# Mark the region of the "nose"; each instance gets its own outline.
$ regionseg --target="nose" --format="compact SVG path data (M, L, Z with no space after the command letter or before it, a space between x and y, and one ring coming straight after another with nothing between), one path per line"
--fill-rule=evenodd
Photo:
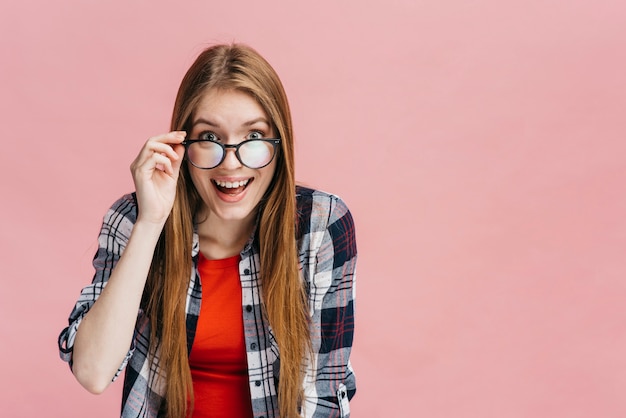
M225 155L224 159L220 165L222 168L229 169L236 169L241 167L242 165L236 155L236 151L233 146L233 148L229 147L225 149Z

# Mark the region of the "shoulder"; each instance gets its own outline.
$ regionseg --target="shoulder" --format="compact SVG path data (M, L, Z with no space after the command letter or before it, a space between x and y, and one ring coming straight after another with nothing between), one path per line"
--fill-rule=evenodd
M135 193L130 193L124 195L115 201L109 208L104 216L103 223L104 224L116 229L120 228L125 229L131 229L135 222L136 222L138 210Z
M296 196L298 217L306 219L310 218L318 222L323 221L326 223L332 223L345 216L349 216L350 212L344 201L337 195L319 190L314 189L301 186L296 186Z
M110 206L109 211L126 215L134 214L136 218L137 208L137 204L136 195L134 192L123 195L119 198Z
M311 233L326 231L330 230L340 234L354 234L354 229L353 219L349 209L345 202L338 196L334 194L314 189L301 186L297 186L296 192L298 223L298 232L301 237Z

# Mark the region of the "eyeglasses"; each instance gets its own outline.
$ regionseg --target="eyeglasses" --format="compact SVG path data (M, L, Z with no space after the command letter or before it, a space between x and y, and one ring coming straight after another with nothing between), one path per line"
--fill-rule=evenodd
M237 159L245 166L252 169L257 169L262 168L270 164L276 153L276 147L280 144L281 138L275 138L273 139L249 139L233 145L225 144L209 139L198 139L186 140L182 142L186 149L187 157L193 166L202 169L211 169L220 165L224 160L226 156L226 150L230 148L234 149Z

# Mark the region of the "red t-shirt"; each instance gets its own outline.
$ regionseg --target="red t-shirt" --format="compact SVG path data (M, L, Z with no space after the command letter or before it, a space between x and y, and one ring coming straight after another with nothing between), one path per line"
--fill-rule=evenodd
M241 284L239 274L240 255L220 260L207 260L200 252L198 266L202 287L202 303L195 336L189 360L192 374L195 400L193 418L248 418L253 417L248 375L246 347L244 339Z

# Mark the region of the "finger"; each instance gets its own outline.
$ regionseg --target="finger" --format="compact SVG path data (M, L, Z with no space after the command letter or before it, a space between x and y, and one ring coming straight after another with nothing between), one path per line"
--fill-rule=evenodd
M167 133L158 135L150 138L149 141L162 143L169 144L180 144L185 139L186 135L186 131L174 131Z
M156 153L152 153L149 158L148 158L143 161L136 161L131 165L131 169L134 178L147 180L152 177L155 171L158 170L171 176L175 176L171 161L166 155Z
M165 155L169 158L173 160L177 160L181 158L178 152L175 151L173 147L177 147L181 145L176 144L172 145L161 143L151 143L146 149L159 154ZM149 153L145 156L149 157ZM185 148L181 146L183 149Z
M167 145L165 149L166 153L165 153L171 161L171 166L174 173L170 173L176 177L177 177L184 158L185 152L186 151L184 146L180 144L173 144Z
M172 160L166 156L162 154L157 154L155 153L151 159L150 169L155 169L163 172L171 176L175 175L173 166L172 165Z
M135 164L140 165L147 161L155 154L159 154L166 155L169 159L177 160L181 158L180 154L173 149L171 145L165 143L157 142L150 140L146 142L146 143L135 160ZM173 146L177 147L180 145L175 145Z
M144 147L146 150L150 150L166 154L173 159L177 159L179 153L173 151L173 148L180 144L185 139L186 135L186 131L174 131L169 133L156 136L149 139L146 143Z
M133 162L131 164L131 170L134 171L148 162L152 157L156 153L165 155L174 160L181 159L184 154L184 148L180 144L184 139L186 135L186 131L174 131L168 133L155 136L148 139ZM149 169L155 168L151 163ZM176 152L173 147L177 148Z
M176 173L178 173L184 159L185 149L185 147L181 145L174 145L173 148L174 152L177 154L178 158L172 160L172 166Z

